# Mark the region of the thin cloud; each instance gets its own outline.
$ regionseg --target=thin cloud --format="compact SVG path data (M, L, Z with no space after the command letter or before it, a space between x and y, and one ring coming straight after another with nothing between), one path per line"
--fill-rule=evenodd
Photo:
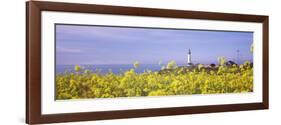
M56 48L58 52L62 52L73 53L79 53L82 51L80 49L70 48L66 48L58 46Z

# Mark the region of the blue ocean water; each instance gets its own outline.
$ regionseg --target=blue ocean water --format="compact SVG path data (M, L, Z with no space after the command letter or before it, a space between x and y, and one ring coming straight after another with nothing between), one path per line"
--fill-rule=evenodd
M78 65L81 66L83 70L91 70L93 72L97 72L99 69L99 73L104 74L105 74L111 71L115 74L119 74L123 72L127 71L133 68L135 69L135 72L139 73L143 73L145 70L156 71L160 71L162 66L161 66L157 64L143 64L138 67L139 68L134 68L135 67L131 64L111 64L107 65ZM60 73L64 73L66 71L70 72L74 72L74 69L75 65L56 65L56 69L55 69L57 74Z

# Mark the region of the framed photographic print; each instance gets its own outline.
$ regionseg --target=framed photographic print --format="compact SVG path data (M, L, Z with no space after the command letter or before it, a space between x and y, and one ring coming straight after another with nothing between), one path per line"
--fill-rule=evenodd
M160 9L80 4L48 2L29 1L26 5L26 28L27 40L26 59L26 122L30 124L62 122L94 120L158 116L188 114L263 109L268 109L268 16L191 11Z

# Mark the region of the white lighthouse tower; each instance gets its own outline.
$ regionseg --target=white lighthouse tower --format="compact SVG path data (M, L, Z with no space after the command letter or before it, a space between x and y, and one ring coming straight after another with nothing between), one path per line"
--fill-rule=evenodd
M189 49L187 57L187 65L190 66L192 65L191 58L191 50Z

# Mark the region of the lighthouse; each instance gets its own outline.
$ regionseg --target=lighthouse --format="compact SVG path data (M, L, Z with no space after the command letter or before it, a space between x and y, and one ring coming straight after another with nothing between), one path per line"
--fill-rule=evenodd
M191 58L191 50L189 49L187 57L187 65L190 66L192 65Z

